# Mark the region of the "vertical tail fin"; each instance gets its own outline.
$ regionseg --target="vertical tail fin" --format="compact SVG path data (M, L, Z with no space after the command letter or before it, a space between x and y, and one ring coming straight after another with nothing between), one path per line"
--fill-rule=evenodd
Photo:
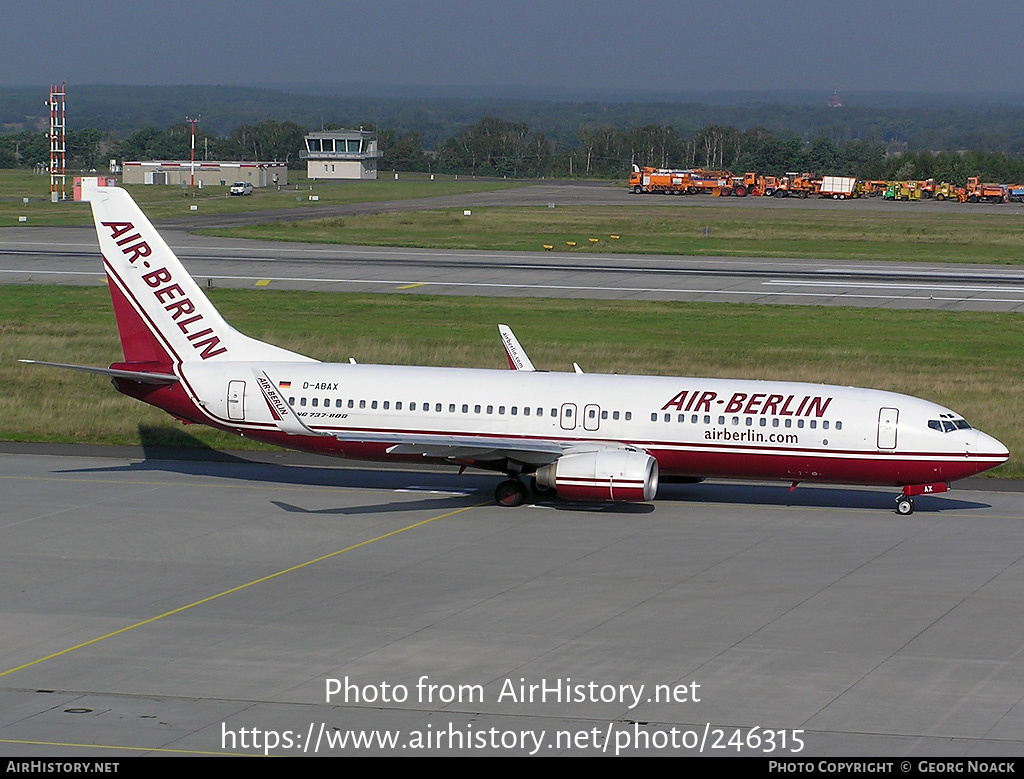
M313 361L306 357L248 337L231 327L207 298L128 193L120 188L92 187L84 188L90 202L126 361L167 366L188 362L225 361Z

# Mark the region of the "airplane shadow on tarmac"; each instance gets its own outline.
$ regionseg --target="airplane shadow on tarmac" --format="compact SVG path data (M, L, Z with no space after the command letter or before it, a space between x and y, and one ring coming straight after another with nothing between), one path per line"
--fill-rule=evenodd
M423 500L411 501L388 500L360 507L308 509L280 501L271 501L286 512L315 514L365 514L465 507L467 499L474 501L489 499L501 476L493 473L473 472L458 475L453 468L402 470L400 465L372 467L322 456L323 465L270 463L214 449L182 431L139 426L139 435L145 459L125 465L59 470L63 473L161 472L234 479L273 484L319 487L365 488L425 493ZM679 484L661 482L656 503L594 503L544 500L535 505L540 508L574 512L586 511L619 514L645 514L655 511L657 503L700 503L832 509L841 508L893 511L897 488L886 489L803 485L791 492L788 485L717 482ZM917 513L990 508L990 504L956 498L949 494L915 497ZM293 457L294 453L282 452L270 456ZM426 493L437 490L437 494L426 498Z
M658 493L658 501L761 505L777 507L872 509L886 509L894 512L898 488L861 488L838 486L799 486L791 493L789 485L774 483L759 484L716 482L706 482L698 484L662 484ZM990 508L991 504L951 497L951 492L939 495L927 495L914 497L916 512L935 512Z

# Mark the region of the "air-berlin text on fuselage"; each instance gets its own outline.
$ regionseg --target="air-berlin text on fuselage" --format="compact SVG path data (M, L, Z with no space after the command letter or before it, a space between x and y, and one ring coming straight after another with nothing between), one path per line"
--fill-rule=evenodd
M750 415L760 415L818 417L824 416L832 398L826 397L788 394L750 393L736 392L727 400L713 391L693 391L685 390L676 394L662 407L663 411L673 409L679 411L706 412L717 411Z
M221 340L210 327L204 327L203 315L197 312L195 306L178 284L172 282L171 273L165 268L158 268L142 275L144 282L150 287L159 304L170 314L173 321L204 360L227 352L227 347L220 346ZM131 222L102 222L111 232L111 237L133 266L140 259L151 256L152 250ZM143 260L144 267L149 268L150 262Z

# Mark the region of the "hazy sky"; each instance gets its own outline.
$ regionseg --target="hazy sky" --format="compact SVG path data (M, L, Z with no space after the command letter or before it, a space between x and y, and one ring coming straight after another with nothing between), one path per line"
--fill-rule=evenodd
M520 86L663 91L797 89L862 91L1024 92L1024 3L1019 0L701 0L660 0L635 2L531 0L504 3L418 0L378 0L374 2L235 0L167 3L150 0L37 0L5 4L0 19L0 84L11 86L55 83L280 85L291 83L355 83L395 85Z

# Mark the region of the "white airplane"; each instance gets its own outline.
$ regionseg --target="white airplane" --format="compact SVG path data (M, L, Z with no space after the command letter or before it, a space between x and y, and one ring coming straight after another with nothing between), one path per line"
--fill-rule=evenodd
M108 375L117 390L162 409L184 422L202 424L280 446L342 457L382 461L427 460L506 473L494 494L500 506L518 506L528 497L527 478L538 495L597 501L652 501L660 480L698 481L705 477L802 482L900 486L896 511L911 514L915 495L946 492L950 482L991 469L1007 460L1008 449L949 409L915 397L868 389L787 382L585 374L536 371L509 328L500 330L513 371L320 362L241 334L222 318L125 190L88 184L83 189L91 204L125 359L106 368L41 363Z

